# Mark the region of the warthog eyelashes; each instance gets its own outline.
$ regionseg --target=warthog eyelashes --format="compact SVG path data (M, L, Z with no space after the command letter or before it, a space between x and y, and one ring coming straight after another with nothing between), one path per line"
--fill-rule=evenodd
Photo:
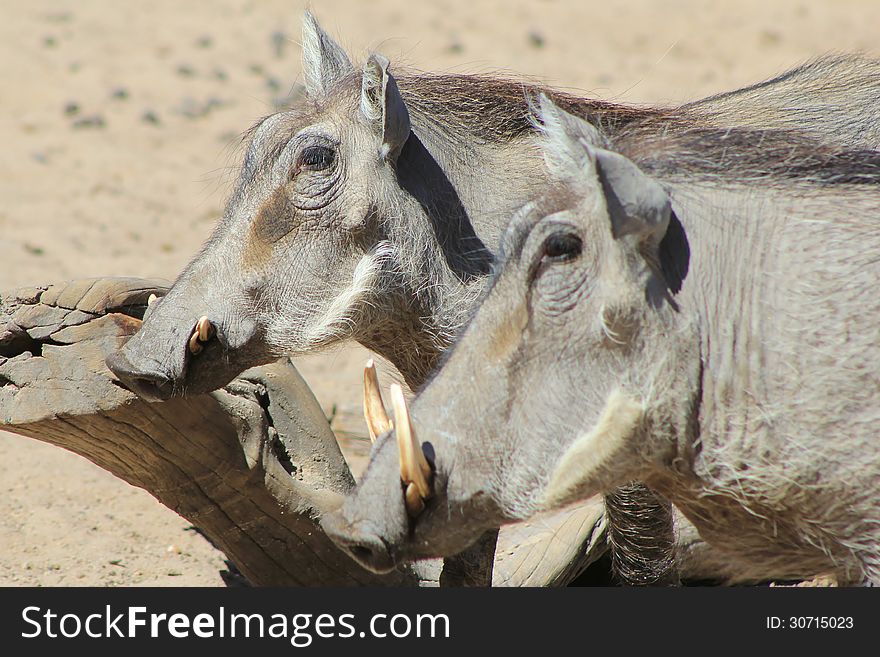
M331 149L325 146L311 146L304 149L299 159L299 168L311 171L321 171L329 168L333 163L335 159L335 152Z
M557 232L550 235L545 241L543 245L543 256L547 259L558 262L570 261L577 257L581 253L583 244L581 238L573 233L565 232Z
M582 239L574 233L569 231L556 231L548 236L544 241L539 252L539 257L533 261L529 274L530 282L536 280L550 265L572 261L581 254L583 247Z

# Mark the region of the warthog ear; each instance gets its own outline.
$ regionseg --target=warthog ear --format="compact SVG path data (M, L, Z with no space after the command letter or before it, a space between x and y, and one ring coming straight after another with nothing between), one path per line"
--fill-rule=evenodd
M558 177L565 179L573 175L579 175L580 170L589 157L587 147L604 145L604 141L598 130L588 122L561 109L547 95L540 93L538 100L538 107L532 106L533 122L544 136L543 153L548 169Z
M597 175L602 187L610 220L613 237L617 240L632 235L641 253L649 259L661 272L669 291L675 294L680 291L688 271L690 250L686 234L682 225L671 209L671 202L666 191L659 183L639 169L632 161L617 153L598 148L587 148L592 150Z
M669 199L664 189L624 156L603 148L605 141L594 125L559 108L544 94L540 94L537 116L544 136L544 156L549 169L562 180L589 180L594 171L601 184L607 203L615 239L634 234L655 235L657 244L665 233L670 213Z
M360 106L364 116L374 124L381 135L383 156L389 160L395 160L409 136L411 128L408 111L394 78L389 71L389 62L383 55L373 53L364 65Z
M613 238L617 240L631 235L643 254L648 255L660 269L672 294L679 292L688 271L690 250L684 228L671 210L671 203L664 188L623 155L606 149L607 141L592 124L559 108L545 95L541 93L535 115L538 126L544 135L544 157L550 171L562 180L589 185L598 178L608 210Z
M305 85L308 95L315 96L323 95L337 82L353 70L353 66L344 50L324 31L310 12L305 12L303 20L302 39L302 67Z
M651 240L655 248L666 234L671 214L671 205L668 195L662 186L639 169L635 164L625 157L617 153L597 148L591 149L596 167L596 173L604 193L614 238L618 239L631 235L637 235L640 242Z

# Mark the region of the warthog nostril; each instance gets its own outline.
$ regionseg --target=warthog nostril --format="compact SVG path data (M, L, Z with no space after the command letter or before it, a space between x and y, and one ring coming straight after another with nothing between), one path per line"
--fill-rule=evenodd
M106 362L108 367L126 387L145 399L152 400L165 399L170 396L173 385L171 380L166 374L155 371L150 371L137 368L131 364L122 352L116 352L107 357Z
M372 561L374 557L374 550L370 547L359 545L354 545L349 547L349 551L356 560L363 563Z
M356 561L366 568L377 573L388 572L394 568L395 564L386 545L376 537L368 536L348 537L344 538L337 536L334 540Z
M345 552L364 567L374 572L381 573L393 570L395 564L387 545L380 537L372 532L353 530L351 524L338 514L330 514L323 518L321 524L327 535Z

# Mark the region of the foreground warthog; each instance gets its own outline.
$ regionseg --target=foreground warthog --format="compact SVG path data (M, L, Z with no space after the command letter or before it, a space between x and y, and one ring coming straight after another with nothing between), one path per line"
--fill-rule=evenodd
M107 364L128 387L149 400L219 388L249 366L270 362L279 356L310 352L352 338L392 361L412 388L420 387L469 316L485 285L493 257L486 244L495 245L511 213L545 187L546 173L529 119L527 100L539 90L521 82L462 75L393 75L382 55L372 55L358 71L341 48L307 14L303 34L303 72L306 94L290 108L261 120L249 133L240 180L214 235L178 279L169 294L150 306L142 329ZM827 139L859 144L878 122L870 100L880 96L876 62L829 59L780 77L781 90L763 95L754 88L744 91L742 112L736 112L736 94L670 111L653 108L630 108L553 93L555 101L612 134L638 123L654 136L720 120L778 128L801 116L798 128ZM849 104L846 119L820 109L857 85L862 89L866 107ZM816 105L816 85L826 90ZM651 492L634 491L651 503Z
M612 149L592 126L558 109L544 96L539 114L546 134L545 155L559 183L515 216L503 237L498 267L487 296L446 363L413 402L411 424L401 399L395 400L397 443L393 431L379 437L363 480L339 512L322 523L329 535L366 567L382 572L401 560L456 552L487 528L564 506L631 480L641 480L673 501L717 550L728 556L748 579L805 578L833 570L842 582L880 581L880 295L880 153L844 151L790 139L756 145L750 132L701 131L646 141L643 134L621 135Z

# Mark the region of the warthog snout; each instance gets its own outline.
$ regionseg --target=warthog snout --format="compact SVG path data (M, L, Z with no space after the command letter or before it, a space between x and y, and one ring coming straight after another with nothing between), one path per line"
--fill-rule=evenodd
M173 395L173 381L165 374L156 370L150 370L145 367L132 364L128 359L124 352L120 350L108 356L106 363L108 367L117 377L123 385L139 396L149 401L157 401L169 398Z
M151 401L166 400L187 385L186 376L193 359L211 358L206 348L219 351L223 349L214 323L206 316L202 316L195 322L183 344L170 344L170 351L175 356L164 361L158 357L159 353L146 351L135 342L127 345L107 358L106 364L124 385L141 397ZM180 368L168 366L179 362ZM150 305L156 299L151 296Z
M188 304L173 304L168 298L160 300L152 299L142 327L121 349L107 358L106 364L125 386L147 401L164 400L176 395L204 393L222 387L255 361L267 361L253 349L257 331L252 323L232 320L229 312L197 315L189 311L182 313L179 308Z
M322 527L327 534L337 545L341 549L357 562L370 571L378 573L387 573L394 569L395 562L386 543L379 534L352 528L340 514L330 514L322 522Z

